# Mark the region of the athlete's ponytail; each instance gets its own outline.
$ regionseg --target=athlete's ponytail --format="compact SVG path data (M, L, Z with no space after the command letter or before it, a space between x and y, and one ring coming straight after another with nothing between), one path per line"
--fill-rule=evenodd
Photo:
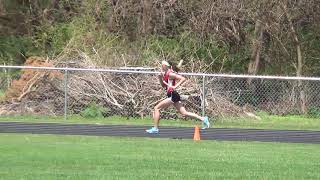
M178 72L180 71L182 66L183 60L182 60L177 64L174 62L170 61L168 62L170 65L173 71Z

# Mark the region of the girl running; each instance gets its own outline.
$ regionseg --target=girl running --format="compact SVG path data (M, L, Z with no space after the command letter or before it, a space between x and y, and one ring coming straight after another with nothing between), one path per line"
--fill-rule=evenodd
M207 116L203 117L200 116L194 113L186 111L186 110L181 102L180 96L178 92L176 90L180 85L186 81L186 78L176 73L179 71L178 67L173 64L166 61L162 61L162 73L158 76L159 78L160 83L166 90L168 99L165 99L155 106L153 114L154 125L155 126L150 129L146 130L147 133L155 134L153 133L159 133L160 110L167 108L172 105L176 108L178 112L182 114L183 116L187 116L202 121L205 128L209 128L210 126L209 120Z

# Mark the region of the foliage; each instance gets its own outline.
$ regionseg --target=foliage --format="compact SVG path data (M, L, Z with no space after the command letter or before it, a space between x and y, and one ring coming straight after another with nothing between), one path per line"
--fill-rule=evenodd
M133 0L123 1L116 0L108 1L94 0L90 1L68 0L55 0L13 1L5 0L0 2L0 8L4 9L0 15L0 22L4 22L4 30L0 32L0 55L1 61L7 64L22 64L25 56L34 55L49 56L52 60L65 54L65 57L75 57L77 52L83 52L99 66L142 65L154 65L155 60L169 57L175 60L184 59L187 63L193 61L206 66L197 67L197 71L204 71L228 73L243 73L289 75L295 75L300 68L303 75L319 75L320 69L319 59L320 53L319 41L320 14L319 6L315 6L316 0L311 0L304 4L299 1L255 0L236 1L228 3L220 1L197 0L178 1L174 0L138 1ZM298 67L297 45L301 46L303 64ZM254 67L255 71L251 72L250 67L254 61L259 61Z
M310 117L319 118L320 118L320 108L316 107L312 107L311 109L310 107L308 114Z
M104 107L94 102L91 103L87 106L89 107L87 107L80 113L81 115L82 116L86 118L101 118L105 116L108 112L108 110Z
M24 58L37 51L33 46L33 43L31 38L30 37L16 36L10 36L4 37L6 36L0 36L0 64L4 64L9 65L19 64L23 63Z

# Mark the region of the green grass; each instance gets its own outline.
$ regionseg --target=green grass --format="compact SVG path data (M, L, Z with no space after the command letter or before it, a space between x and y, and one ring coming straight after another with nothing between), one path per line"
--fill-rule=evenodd
M194 142L190 140L180 140L136 138L91 137L77 136L30 135L1 134L0 139L0 179L44 179L48 180L53 179L131 179L211 179L309 179L320 179L319 153L320 145L304 144L269 143L247 142L228 142L206 141Z
M285 129L308 130L320 130L320 119L302 116L282 116L268 115L264 113L258 113L261 120L246 118L235 118L213 119L213 126L219 128L247 128L280 129ZM64 120L64 117L34 116L29 116L26 115L22 116L0 116L0 121L8 121L31 122L45 122L68 123L102 124L125 125L145 125L152 126L152 118L146 118L142 119L140 118L132 118L128 119L124 117L116 117L118 116L103 118L84 118L77 115L69 116L67 120ZM161 120L160 125L163 126L191 127L195 125L199 125L202 124L198 121L177 119L179 120Z

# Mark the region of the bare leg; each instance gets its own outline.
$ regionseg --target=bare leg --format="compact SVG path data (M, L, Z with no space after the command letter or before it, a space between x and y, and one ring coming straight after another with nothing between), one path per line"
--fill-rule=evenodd
M160 110L164 109L168 107L173 104L173 103L170 98L168 98L162 101L157 105L155 106L153 114L154 123L154 127L157 128L158 128L160 119Z
M204 117L202 117L194 113L186 111L186 110L181 102L178 102L174 103L174 105L178 112L182 114L183 116L187 116L193 118L193 119L197 119L201 121L204 121Z

